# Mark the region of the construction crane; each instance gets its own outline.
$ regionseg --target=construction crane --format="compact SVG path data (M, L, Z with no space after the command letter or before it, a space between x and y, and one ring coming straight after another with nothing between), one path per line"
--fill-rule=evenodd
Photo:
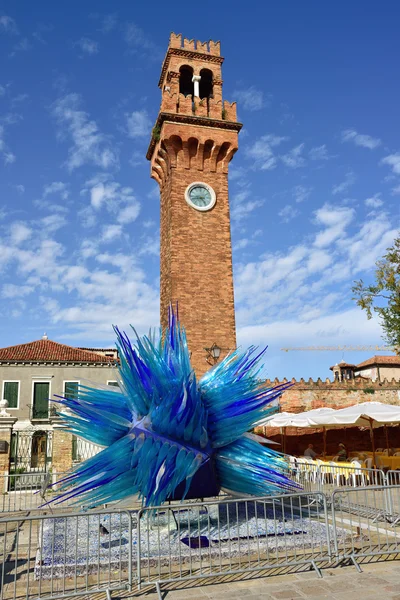
M376 345L356 346L348 346L345 345L341 346L317 346L297 347L293 347L281 348L281 350L286 352L291 351L365 351L381 351L392 352L396 353L399 349L395 347L381 346Z

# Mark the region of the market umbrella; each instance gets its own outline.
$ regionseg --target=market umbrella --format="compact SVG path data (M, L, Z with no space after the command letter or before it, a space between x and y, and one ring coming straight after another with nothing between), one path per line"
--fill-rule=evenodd
M336 412L334 409L326 407L323 407L299 413L294 413L284 412L268 417L256 425L264 425L270 427L277 427L281 428L281 431L285 431L287 427L309 428L321 426L317 423L316 419L328 419L331 414ZM323 441L324 447L323 454L325 457L326 451L326 427L322 424L323 432ZM285 444L283 444L284 448L285 451Z
M334 410L331 414L321 415L314 415L313 420L321 426L337 427L344 426L368 426L370 430L370 434L373 454L373 459L374 467L376 464L375 449L374 432L374 428L384 426L390 424L400 424L400 406L396 406L377 402L366 402L338 410Z

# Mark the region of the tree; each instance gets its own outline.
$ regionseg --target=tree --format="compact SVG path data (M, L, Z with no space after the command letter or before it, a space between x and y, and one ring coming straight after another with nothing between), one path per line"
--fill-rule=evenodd
M392 247L388 248L386 253L383 258L376 263L375 280L374 284L366 286L362 280L355 281L352 290L355 295L354 299L358 306L367 312L368 320L372 318L374 311L379 316L384 333L384 338L387 343L396 349L396 354L400 354L400 234L399 234Z

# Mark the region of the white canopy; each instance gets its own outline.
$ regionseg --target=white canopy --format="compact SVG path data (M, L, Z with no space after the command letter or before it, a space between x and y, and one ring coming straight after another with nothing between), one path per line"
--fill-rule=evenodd
M346 408L338 410L333 410L329 413L318 415L313 415L313 419L316 424L320 426L334 427L353 426L368 426L379 427L383 425L400 423L400 406L389 405L378 402L365 402Z
M320 419L325 420L330 418L332 414L338 412L333 409L325 407L299 413L282 412L267 418L256 425L259 426L264 426L280 428L291 427L313 427L324 426L322 425L318 425L316 419Z

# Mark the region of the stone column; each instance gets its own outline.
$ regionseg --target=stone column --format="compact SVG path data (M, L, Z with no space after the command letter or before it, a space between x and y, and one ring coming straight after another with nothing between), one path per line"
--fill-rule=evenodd
M57 474L67 472L72 466L72 435L68 432L60 425L53 425L54 429L52 439L52 468Z
M201 76L199 75L193 75L192 80L192 81L194 84L194 97L199 97L199 85L201 78Z

